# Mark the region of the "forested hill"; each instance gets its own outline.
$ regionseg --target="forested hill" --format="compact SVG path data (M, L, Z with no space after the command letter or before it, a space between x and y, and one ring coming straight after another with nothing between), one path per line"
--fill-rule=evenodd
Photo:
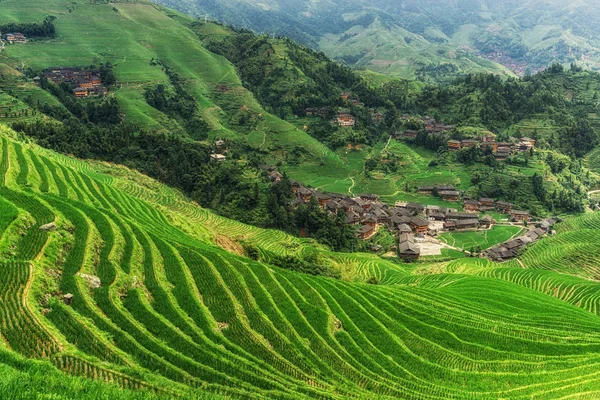
M545 67L554 62L568 63L576 60L591 68L598 68L600 46L597 40L598 3L594 1L509 1L495 2L483 0L441 1L406 0L402 1L377 0L368 2L359 0L345 1L293 1L275 0L260 2L249 0L239 0L224 2L188 0L159 0L162 3L199 16L205 15L241 27L247 27L260 32L275 33L293 38L325 52L331 57L346 61L349 65L366 67L376 71L413 79L439 79L457 72L502 71L501 64L518 74L523 74L529 68L533 70Z
M470 75L442 86L435 84L424 87L400 80L366 80L322 54L284 38L272 38L193 18L151 4L121 3L115 7L97 4L62 10L53 21L58 38L7 47L2 86L6 106L3 115L19 131L37 139L43 145L68 154L123 163L179 189L199 203L229 217L258 226L280 228L297 235L303 229L291 204L290 188L274 189L258 167L271 164L292 178L322 191L349 194L376 192L389 203L409 199L429 201L415 196L416 187L434 183L454 184L470 196L492 195L512 202L541 216L553 212L569 212L585 210L588 189L595 188L596 153L595 92L598 88L596 74L557 66L546 73L508 82L490 75ZM472 132L490 130L505 140L531 135L539 139L538 152L528 159L514 157L504 163L491 162L487 154L453 154L446 151L445 139L470 139ZM88 67L97 72L108 85L108 98L76 99L68 86L48 82L43 70L56 65ZM402 116L408 113L417 116L431 115L457 127L435 141L422 136L417 148L396 144L381 152L390 135L410 128ZM353 249L352 229L320 229L340 225L337 220L320 216L310 234L337 249ZM39 15L29 15L27 7L5 3L7 21L44 21L53 9L40 7ZM220 164L208 162L218 140L224 140L228 161ZM338 112L349 112L356 124L349 128L330 123ZM87 36L80 35L77 20L84 17L88 19ZM94 66L98 53L112 54ZM307 114L310 108L322 110L322 117ZM533 180L542 177L543 184L534 189ZM114 28L107 38L104 29L108 24ZM547 160L564 160L552 168ZM577 124L585 115L589 124ZM565 161L565 155L575 155L576 159ZM428 152L414 155L422 147ZM144 45L147 36L156 38ZM507 175L505 164L513 171Z

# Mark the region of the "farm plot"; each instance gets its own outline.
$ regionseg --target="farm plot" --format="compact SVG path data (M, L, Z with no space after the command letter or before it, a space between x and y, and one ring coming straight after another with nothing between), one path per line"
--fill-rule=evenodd
M465 250L469 250L472 248L484 250L493 246L507 241L523 232L523 228L509 225L495 225L492 229L463 232L453 232L443 233L438 237L448 245Z
M567 397L600 390L600 335L598 283L541 269L568 271L573 249L586 249L586 254L576 256L585 274L596 273L599 217L592 214L557 225L558 234L529 248L522 259L529 270L509 263L501 266L482 259L426 260L407 265L370 254L336 254L310 241L229 221L188 201L179 194L121 168L73 161L2 136L2 159L14 164L15 170L0 187L0 226L12 259L0 264L0 320L0 338L14 350L31 357L46 358L65 373L105 381L126 389L149 390L174 396L201 398L206 392L231 398L330 399L350 398L463 399ZM242 257L212 243L218 235L220 243L255 242L264 256L317 254L323 262L340 269L343 280L305 275ZM519 233L520 227L497 226L482 237L473 237L473 233L453 233L451 237L457 247L488 246ZM55 221L57 232L51 233L38 229L41 224ZM13 219L25 218L17 233ZM575 233L587 241L577 243Z

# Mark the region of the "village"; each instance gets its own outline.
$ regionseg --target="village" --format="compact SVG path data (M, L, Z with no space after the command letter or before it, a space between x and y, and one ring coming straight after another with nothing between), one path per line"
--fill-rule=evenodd
M72 92L74 96L78 98L97 97L103 97L107 95L108 91L106 87L102 83L100 76L93 71L80 68L66 68L59 67L55 68L49 68L44 71L43 75L47 80L59 85L63 83L69 84L73 87ZM35 76L34 81L38 82L42 79Z
M417 188L419 193L438 197L447 202L463 202L463 212L455 208L407 202L396 202L393 206L383 203L377 194L363 194L354 197L336 193L325 193L306 187L299 182L291 180L294 195L293 206L298 206L314 200L324 209L331 214L345 213L347 224L356 226L358 238L364 241L371 239L382 229L386 229L396 237L398 245L393 248L402 260L417 260L422 255L435 255L428 252L423 254L422 247L431 247L430 243L438 243L438 248L445 247L434 237L443 232L482 231L491 229L497 222L489 215L480 214L492 211L506 215L507 223L526 227L532 219L529 212L515 209L511 203L488 198L472 199L464 196L453 186L446 185L424 186ZM516 257L519 250L549 233L556 220L550 219L543 221L535 228L523 236L492 248L480 255L490 259L504 261ZM262 168L273 183L281 181L284 176L273 167L263 166ZM371 249L376 252L380 250L377 245Z

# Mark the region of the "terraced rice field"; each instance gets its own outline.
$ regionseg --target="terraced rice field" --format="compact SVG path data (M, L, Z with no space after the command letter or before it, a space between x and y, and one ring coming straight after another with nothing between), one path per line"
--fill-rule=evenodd
M559 225L558 234L532 247L522 258L527 270L515 264L496 265L480 259L463 259L448 263L404 265L370 255L333 253L308 241L226 220L185 200L180 194L125 168L73 160L5 136L1 136L0 177L0 336L11 350L28 357L46 360L66 374L86 377L156 396L215 394L241 398L367 398L454 399L594 397L600 390L600 320L598 316L598 284L588 279L596 270L593 233L600 223L600 217L591 214ZM270 254L300 254L317 250L328 263L340 267L344 281L303 275L240 257L234 251L238 239L256 243L267 260ZM586 250L573 266L568 260L581 245ZM56 222L56 231L39 230L40 225ZM363 284L369 278L377 278L379 285ZM64 294L74 295L71 304L64 303ZM585 237L589 242L576 241L574 232ZM566 274L581 272L581 278Z
M514 237L518 236L525 230L522 228L517 226L505 225L495 225L491 230L483 230L463 232L456 232L444 233L439 236L441 240L450 245L465 250L469 250L472 248L484 250L493 246L507 241Z

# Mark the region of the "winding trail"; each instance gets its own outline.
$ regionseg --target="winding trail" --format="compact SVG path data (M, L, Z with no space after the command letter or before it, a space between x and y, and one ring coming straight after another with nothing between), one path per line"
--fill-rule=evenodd
M352 196L354 196L354 193L352 191L353 188L355 187L356 183L354 179L354 177L350 176L349 178L351 179L352 183L351 187L348 188L348 193Z
M385 146L382 150L382 154L385 150L386 152L386 150L390 143L392 139L392 135L390 135L388 140Z

